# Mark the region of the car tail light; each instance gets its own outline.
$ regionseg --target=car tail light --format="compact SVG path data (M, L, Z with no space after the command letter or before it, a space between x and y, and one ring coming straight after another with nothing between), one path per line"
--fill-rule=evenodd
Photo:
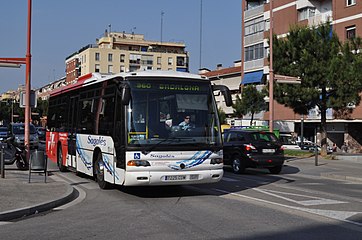
M253 145L249 144L245 144L245 146L244 144L245 148L247 151L256 150L256 149Z

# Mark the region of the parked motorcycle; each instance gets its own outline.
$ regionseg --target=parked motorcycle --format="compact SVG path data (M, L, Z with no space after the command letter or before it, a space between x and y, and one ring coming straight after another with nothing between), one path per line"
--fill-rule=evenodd
M9 159L4 159L4 164L7 165L12 165L15 163L18 169L21 170L28 170L29 168L29 164L26 159L26 151L28 151L24 148L16 145L8 139L7 142L7 147L6 151L11 155L11 158Z

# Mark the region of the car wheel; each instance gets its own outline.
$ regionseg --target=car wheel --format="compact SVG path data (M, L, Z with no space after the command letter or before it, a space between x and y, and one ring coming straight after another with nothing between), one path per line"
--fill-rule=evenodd
M234 173L238 173L239 174L244 172L245 170L245 166L241 159L237 158L233 158L235 159L232 162L232 168Z
M105 168L101 152L99 152L96 157L94 166L95 168L96 181L97 181L100 188L103 189L109 189L113 186L111 184L105 181L104 176Z
M279 174L281 172L282 168L282 166L278 166L270 168L269 169L270 173L273 174Z

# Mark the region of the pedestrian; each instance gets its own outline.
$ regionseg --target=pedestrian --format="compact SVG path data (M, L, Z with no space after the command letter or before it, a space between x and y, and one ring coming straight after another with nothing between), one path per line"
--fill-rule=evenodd
M332 151L335 152L337 152L337 147L336 143L333 143Z

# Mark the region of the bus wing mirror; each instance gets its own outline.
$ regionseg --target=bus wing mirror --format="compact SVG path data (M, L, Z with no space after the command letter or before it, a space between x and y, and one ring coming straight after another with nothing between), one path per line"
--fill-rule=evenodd
M130 88L128 84L121 84L118 89L121 97L122 104L124 105L128 105L130 101L131 97L131 95Z
M231 107L233 103L232 102L231 94L229 88L227 86L223 85L212 85L213 91L217 91L217 90L221 92L224 97L225 102L226 106Z

